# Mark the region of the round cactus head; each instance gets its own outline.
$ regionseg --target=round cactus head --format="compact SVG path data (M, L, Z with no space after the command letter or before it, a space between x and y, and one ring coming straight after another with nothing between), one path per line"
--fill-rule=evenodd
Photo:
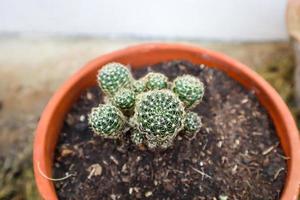
M132 90L124 88L119 90L118 90L113 97L113 102L118 108L123 109L130 109L134 106L135 102L135 94Z
M149 73L144 77L146 84L146 88L149 90L153 90L158 89L158 90L162 89L167 88L168 84L168 78L164 75L160 73Z
M130 85L131 79L131 75L128 69L123 65L119 63L111 63L104 65L99 71L98 77L98 82L100 86L105 93L109 95L113 95L118 89L129 86Z
M198 104L201 100L204 94L204 86L202 82L197 78L193 76L189 75L185 75L177 78L173 81L173 83L172 88L175 94L177 94L181 101L188 107L192 107Z
M186 115L184 123L184 129L186 133L193 135L193 134L198 132L200 129L202 125L201 120L201 119L198 115L197 113L193 112L188 112Z
M116 138L120 137L124 124L124 117L122 113L119 109L112 105L108 104L101 104L97 107L93 108L91 112L88 117L88 121L93 131L97 134L107 138Z
M137 100L135 108L135 113L133 117L133 121L138 131L143 132L147 140L148 146L151 148L159 147L164 148L170 145L177 134L183 127L185 111L181 101L179 99L175 94L168 90L156 90L143 93L137 96Z
M144 80L136 80L138 81L134 81L132 85L132 87L133 91L137 94L144 92L146 89L146 84Z

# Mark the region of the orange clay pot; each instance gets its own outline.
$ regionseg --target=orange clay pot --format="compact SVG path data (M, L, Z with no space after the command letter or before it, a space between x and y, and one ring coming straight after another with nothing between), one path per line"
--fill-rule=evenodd
M93 60L87 64L62 85L49 102L42 115L36 131L34 146L33 158L35 179L37 186L42 198L52 200L57 199L57 197L53 182L46 179L41 175L38 169L38 163L41 170L48 176L52 177L52 169L55 146L66 114L72 105L77 99L83 90L91 86L96 85L96 74L100 67L107 63L112 61L130 65L134 68L153 64L174 59L187 60L196 64L204 64L210 67L214 67L223 71L231 77L239 82L247 89L254 91L260 102L266 109L270 115L275 125L277 133L286 156L289 157L288 161L288 171L281 200L296 200L299 194L300 174L300 141L297 127L291 113L285 103L274 89L262 78L248 67L224 55L208 50L188 45L176 44L149 43L131 47L101 56Z

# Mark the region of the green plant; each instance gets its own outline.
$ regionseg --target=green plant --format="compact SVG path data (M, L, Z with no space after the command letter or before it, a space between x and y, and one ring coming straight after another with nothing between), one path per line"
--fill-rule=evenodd
M168 78L164 75L160 73L154 73L152 72L148 74L143 78L145 79L146 87L148 90L161 89L167 88L168 84Z
M121 88L127 87L130 85L131 81L131 75L128 69L123 65L119 63L108 63L99 70L98 79L98 81L99 85L104 92L108 95L112 95L116 92Z
M118 90L113 97L113 102L118 108L123 109L130 109L134 106L135 102L135 92L129 89L125 89L121 88L123 89Z
M137 94L144 92L146 89L146 84L144 80L137 80L133 82L132 87L133 91Z
M147 143L150 148L161 147L165 148L171 145L172 141L180 130L182 130L183 126L184 118L185 111L182 103L175 94L168 90L153 90L155 91L150 91L140 94L137 98L133 120L134 126L139 132L139 133L144 135L147 140Z
M204 86L202 82L200 80L193 76L189 75L183 75L185 76L181 76L175 79L173 82L172 88L175 94L177 94L180 99L184 102L187 107L192 107L196 105L201 101L204 94Z
M135 129L134 129L132 134L131 135L131 141L137 145L143 144L145 139L144 134Z
M124 122L125 118L120 110L116 107L112 105L108 104L101 104L97 107L94 107L88 117L90 126L96 134L101 135L106 138L117 138L121 136L122 129L124 128Z
M158 148L166 148L172 145L173 141L181 130L189 135L193 135L198 132L201 126L201 119L196 113L185 110L194 106L201 101L204 93L204 87L201 81L194 76L186 75L176 78L172 84L168 82L168 78L164 74L151 72L144 77L138 80L133 80L129 71L124 65L117 63L111 63L106 65L99 71L98 78L99 84L103 91L109 96L107 104L101 104L97 107L93 108L89 116L89 123L92 129L95 133L107 138L119 138L127 127L131 128L131 141L138 145L144 144L151 149ZM131 112L124 112L129 109ZM128 118L125 118L125 113Z
M185 117L184 126L184 130L190 135L194 135L194 133L198 132L200 129L202 125L201 119L198 115L197 113L193 112L187 112L186 116Z

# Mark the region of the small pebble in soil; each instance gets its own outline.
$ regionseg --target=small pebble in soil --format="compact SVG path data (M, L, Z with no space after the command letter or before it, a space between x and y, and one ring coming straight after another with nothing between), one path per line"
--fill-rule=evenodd
M86 170L89 172L88 179L90 179L94 176L101 176L102 172L102 166L100 164L96 163L97 164L93 164Z
M81 115L79 119L81 122L84 122L86 118L85 119L85 115Z
M152 191L148 191L145 193L145 197L149 197L152 196L153 192L152 194Z
M220 195L219 198L219 200L228 200L228 196L222 195Z

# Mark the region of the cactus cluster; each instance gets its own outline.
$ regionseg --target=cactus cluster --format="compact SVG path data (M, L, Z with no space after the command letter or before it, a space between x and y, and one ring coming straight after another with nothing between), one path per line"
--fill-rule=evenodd
M204 94L204 88L203 84L198 78L188 75L177 77L173 82L169 82L165 75L158 73L150 73L138 80L134 80L129 70L123 65L119 63L110 63L100 68L97 78L100 87L109 98L107 104L101 104L97 107L93 108L89 116L89 122L90 126L95 133L107 138L120 138L127 128L131 128L131 137L132 142L138 145L143 144L147 146L151 149L158 148L166 148L172 145L174 139L180 131L190 136L198 132L201 126L201 119L197 114L188 110L197 105L201 100Z

